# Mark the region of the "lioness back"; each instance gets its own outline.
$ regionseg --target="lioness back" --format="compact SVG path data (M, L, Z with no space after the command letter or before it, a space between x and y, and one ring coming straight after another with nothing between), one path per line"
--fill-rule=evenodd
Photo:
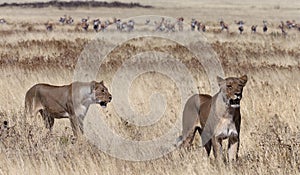
M46 107L47 107L49 111L51 111L60 112L58 111L64 112L67 107L67 101L69 101L71 96L70 91L71 93L71 87L70 89L69 85L63 86L54 86L46 84L36 84L27 91L25 98L25 105L26 111L27 113L28 111L31 116L35 116L39 111L40 110Z

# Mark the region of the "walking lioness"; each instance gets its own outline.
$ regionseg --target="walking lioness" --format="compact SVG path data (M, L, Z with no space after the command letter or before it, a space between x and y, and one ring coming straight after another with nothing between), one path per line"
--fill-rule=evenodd
M219 92L212 97L210 95L202 94L197 94L190 97L185 105L183 113L183 128L182 135L178 139L177 146L187 146L191 144L194 138L196 131L198 131L201 136L203 143L209 157L212 146L214 155L218 159L220 159L222 155L222 140L228 138L229 141L228 146L228 159L229 161L237 159L240 139L240 125L241 121L240 108L240 101L242 97L243 88L246 84L247 80L247 76L245 75L239 78L231 77L224 79L217 77L218 84L220 88Z
M47 84L37 84L30 88L27 92L25 98L25 110L26 116L36 116L39 112L43 118L46 128L52 129L54 122L54 118L69 118L71 123L72 131L73 129L74 136L78 136L78 132L83 133L83 121L88 109L91 104L100 104L100 106L105 107L112 99L112 97L108 90L104 85L103 81L99 82L93 81L91 82L74 82L68 85L60 86L55 86Z

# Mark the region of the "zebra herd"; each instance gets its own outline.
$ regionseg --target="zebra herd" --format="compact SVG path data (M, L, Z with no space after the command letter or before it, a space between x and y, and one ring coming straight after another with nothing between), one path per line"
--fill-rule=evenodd
M113 20L106 20L102 21L98 18L93 20L90 22L89 18L82 18L81 23L77 24L77 26L81 26L82 30L87 31L90 23L92 24L95 32L101 31L105 31L109 25L115 24L118 31L122 31L133 32L135 25L135 21L131 19L128 21L122 21L121 19L113 18ZM154 26L153 31L163 31L168 32L183 31L184 25L184 17L178 17L173 23L171 19L164 18L166 17L161 17L161 19L152 23ZM294 28L300 31L300 24L297 24L294 19L293 21L288 20L285 24L282 20L278 27L285 36L287 33L286 29L290 29ZM199 31L206 32L208 27L204 23L200 21L195 18L192 18L190 24L189 22L191 31ZM72 24L74 21L72 17L65 15L64 17L60 17L59 22L63 24ZM226 30L228 33L229 29L229 24L225 23L226 22L222 19L219 20L220 31ZM241 35L244 31L244 26L245 22L242 20L234 21L234 23L239 26L237 28ZM264 19L262 22L262 30L265 34L268 30L268 22ZM251 33L256 33L258 25L256 24L251 26ZM144 25L151 26L151 20L146 18ZM54 27L49 28L52 30Z
M136 22L132 19L123 21L123 20L115 18L105 20L101 20L98 18L92 20L88 17L86 18L82 18L81 21L75 24L74 25L75 21L71 16L65 15L60 17L56 23L48 21L45 25L47 31L53 31L55 25L66 25L75 26L75 31L88 31L91 25L93 30L96 32L102 31L106 31L108 26L115 25L117 31L125 32L132 32L135 28ZM151 27L153 27L153 31L169 32L182 31L184 30L184 17L179 17L172 21L172 18L161 17L160 20L154 21L152 23L150 19L146 19L144 24L139 24ZM288 20L285 22L281 21L278 27L283 35L287 35L287 29L292 29L294 28L300 31L300 24L297 24L294 19L293 21ZM195 18L192 18L190 23L189 23L191 31L200 31L205 32L209 30L206 24L200 21ZM219 19L219 27L218 31L225 31L229 32L229 24L222 19ZM241 35L245 30L244 26L245 22L242 20L233 22L238 26L237 29ZM262 22L262 30L265 34L268 30L268 23L265 19ZM258 25L256 24L251 26L251 33L256 33ZM0 24L4 24L8 22L2 17L0 20Z

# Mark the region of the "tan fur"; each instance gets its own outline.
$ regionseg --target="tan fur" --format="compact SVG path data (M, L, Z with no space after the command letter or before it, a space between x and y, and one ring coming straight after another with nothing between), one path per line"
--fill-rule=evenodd
M103 107L106 107L106 104L111 101L112 97L107 88L104 86L103 81L99 82L93 81L91 82L74 82L68 85L60 86L55 86L47 84L37 84L30 88L27 92L25 98L25 112L26 116L35 116L40 113L44 121L47 128L52 129L54 122L54 118L69 118L71 123L72 129L75 136L78 136L78 134L83 133L83 121L88 109L91 104L99 104Z
M228 159L231 160L237 158L238 154L239 145L241 116L239 103L242 98L242 94L243 88L246 84L247 80L247 76L245 75L239 78L231 77L224 79L217 77L218 82L220 89L220 91L212 97L210 95L202 94L196 94L189 98L185 106L183 113L183 119L182 124L183 128L182 133L178 140L178 146L188 146L192 144L196 132L198 131L201 137L208 155L209 155L212 147L213 147L214 156L219 159L222 154L222 140L228 138L229 142L228 147Z

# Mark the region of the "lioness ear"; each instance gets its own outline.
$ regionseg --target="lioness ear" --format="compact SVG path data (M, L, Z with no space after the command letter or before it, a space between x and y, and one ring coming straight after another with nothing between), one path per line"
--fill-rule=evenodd
M103 79L100 83L102 85L104 85Z
M218 76L217 77L217 81L219 86L221 86L224 81L224 79Z
M245 86L246 84L248 79L247 75L242 75L244 76L240 77L240 79Z

